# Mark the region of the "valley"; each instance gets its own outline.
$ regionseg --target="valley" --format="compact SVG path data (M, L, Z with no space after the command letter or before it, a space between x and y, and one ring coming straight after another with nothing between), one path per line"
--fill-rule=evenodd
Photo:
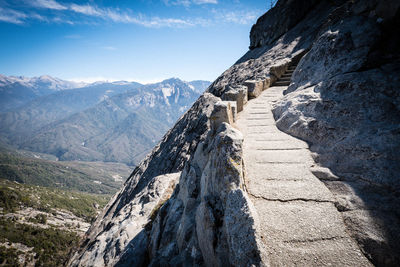
M75 160L88 161L121 162L133 166L139 163L164 134L191 105L208 86L210 82L202 81L185 82L176 78L170 78L159 83L144 85L133 82L120 82L106 83L97 82L82 88L58 91L49 95L38 97L24 105L7 112L0 113L0 143L6 144L14 148L54 155L58 160L67 161Z
M59 266L64 265L72 249L78 245L85 232L89 229L90 224L112 196L122 185L125 180L131 173L132 169L126 165L121 163L62 161L53 161L51 155L39 154L27 151L16 151L2 147L0 151L0 264L8 266Z
M64 265L70 251L80 243L80 239L88 229L91 222L109 200L111 195L102 195L71 191L45 187L22 184L6 180L1 177L0 182L0 264L8 266L57 266Z
M85 192L103 194L113 194L120 188L126 178L130 175L132 168L122 163L92 162L68 161L55 161L29 157L23 155L18 151L14 151L2 148L0 148L0 178L21 183L33 185Z
M114 194L120 189L133 170L170 127L192 104L210 83L205 81L195 81L188 83L175 78L148 85L132 82L98 82L90 84L78 84L47 76L35 78L0 76L0 94L3 102L7 102L0 111L0 266L63 266L73 250L80 245L81 240L95 218Z

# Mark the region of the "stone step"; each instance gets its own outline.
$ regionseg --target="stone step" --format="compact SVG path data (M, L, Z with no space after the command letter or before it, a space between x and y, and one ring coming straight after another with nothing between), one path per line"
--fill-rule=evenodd
M284 138L288 140L282 141L262 141L252 142L250 141L246 142L247 148L252 149L272 149L270 150L277 149L301 149L308 148L308 144L304 142L297 139L287 139L286 137ZM259 123L258 125L253 123L251 124L247 124L248 129L261 129L271 127L277 127L273 124L265 124Z
M285 266L289 267L308 266L342 266L361 267L372 266L361 253L356 244L349 238L334 238L332 239L321 239L311 240L307 242L282 242L278 244L274 248L270 249L269 254L270 261L273 262L273 266Z
M246 172L249 182L253 180L275 180L284 181L282 180L291 181L313 181L315 178L309 169L309 166L305 164L281 164L277 163L275 164L269 164L255 163L251 165L255 168L246 168ZM287 142L285 141L276 141L279 142Z
M290 85L290 81L278 81L273 85L278 86L289 86Z
M267 119L273 119L273 115L272 112L270 113L252 113L250 114L250 118L256 119L260 118ZM252 111L256 111L258 110L254 110Z
M290 74L286 73L282 75L281 78L290 77L292 77L292 74Z
M282 77L277 81L291 81L291 77Z
M319 202L326 202L333 201L333 196L327 188L322 182L318 181L313 182L307 181L298 181L278 180L274 180L268 179L268 174L265 174L265 179L253 179L248 182L248 187L251 191L254 197L261 196L265 199L276 201L287 201L304 199L305 200L313 200Z
M279 92L276 92L272 91L272 88L271 91L268 91L268 94L262 95L260 98L262 99L270 97L274 97L279 96L283 93Z
M260 116L251 115L253 116L247 119L250 121L258 121L256 120L260 121L267 120L272 120L274 119L272 115L258 115Z
M263 91L259 97L249 101L243 111L239 113L236 125L242 133L244 138L243 147L243 157L245 168L245 174L244 178L247 191L259 216L259 223L258 227L265 250L265 255L271 266L371 266L356 244L347 233L341 215L333 204L333 196L325 185L311 172L310 167L316 165L306 143L278 130L271 111L271 102L281 97L289 82L280 80L269 89Z
M344 227L343 220L333 204L328 202L300 201L287 202L273 201L268 201L260 199L255 199L254 203L257 211L261 214L261 230L266 247L268 251L270 261L272 266L371 266L367 259L363 256L354 241L349 238Z
M279 150L263 150L249 149L250 154L246 157L253 162L261 163L272 163L276 162L281 163L296 163L300 162L312 164L313 160L308 150L303 149L301 150L287 150L283 151ZM258 134L257 137L260 138L264 136L273 136L276 140L278 136L273 133L265 133L263 134ZM248 138L253 138L254 134L247 133ZM284 138L285 136L280 137Z
M327 239L337 237L345 237L346 234L341 216L335 207L332 203L319 203L312 201L294 201L290 202L268 201L263 200L258 202L256 199L255 204L256 208L262 216L263 223L261 225L264 234L270 239L280 242L303 241L321 239Z

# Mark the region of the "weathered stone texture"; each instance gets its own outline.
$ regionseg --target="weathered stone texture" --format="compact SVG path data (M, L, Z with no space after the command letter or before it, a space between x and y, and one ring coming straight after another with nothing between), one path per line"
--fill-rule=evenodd
M248 94L247 87L245 86L233 86L227 85L224 90L224 92L222 96L221 97L222 100L232 101L236 101L237 105L237 112L241 112L243 109L248 100Z
M301 21L319 1L317 0L312 0L304 1L300 0L284 1L281 0L277 2L276 6L267 13L259 18L256 23L252 28L250 34L250 49L265 46L271 44Z
M264 89L264 81L262 80L246 80L244 83L245 87L246 85L248 89L248 97L249 99L258 97L262 92Z
M210 117L215 105L220 99L207 92L195 102L192 108L183 115L177 123L164 137L161 141L133 172L131 176L126 182L123 189L115 195L88 231L87 238L83 245L70 261L71 266L112 266L118 264L122 266L131 264L139 266L147 261L147 253L148 235L145 231L144 226L147 222L153 208L157 205L159 196L152 184L160 183L168 185L170 181L161 175L179 172L194 152L198 143L205 139L207 133L210 128ZM150 207L146 210L141 209L147 205ZM135 255L133 260L131 255Z
M400 204L399 194L400 190L400 136L399 132L400 118L400 70L399 51L400 43L396 32L400 25L399 6L398 1L356 1L354 4L346 3L337 12L340 16L323 30L309 52L303 58L293 75L292 82L284 97L275 105L274 114L280 129L309 142L311 150L318 153L315 159L323 166L330 168L334 175L320 177L337 197L337 208L342 211L348 228L363 250L373 263L380 266L394 266L400 262L400 224L398 208ZM380 6L385 2L398 11L384 12L377 11Z
M256 213L250 200L242 189L243 185L242 146L243 138L240 132L223 121L214 135L210 134L206 140L198 146L196 153L190 163L185 168L180 178L179 188L159 213L153 226L151 240L151 245L153 254L151 265L155 266L162 265L171 260L177 265L236 266L242 266L261 265L260 243L256 228Z
M337 6L329 1L319 1L319 3L307 13L302 21L285 33L280 34L277 40L270 44L255 48L249 51L230 68L217 78L207 90L217 96L222 96L225 91L227 85L232 86L236 86L243 85L246 80L263 80L270 79L270 84L275 83L276 76L271 74L271 67L281 65L292 61L309 49L329 16ZM282 3L277 11L283 19L287 19L291 14L282 10L286 1L281 1ZM264 16L270 16L270 11ZM303 3L303 1L294 1L299 2Z

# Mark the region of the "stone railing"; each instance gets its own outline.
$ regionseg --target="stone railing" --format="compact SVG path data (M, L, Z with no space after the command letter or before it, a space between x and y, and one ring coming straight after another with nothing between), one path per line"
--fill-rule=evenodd
M236 121L237 113L241 112L249 99L257 98L263 91L267 89L278 79L283 75L290 65L291 61L285 61L280 64L271 67L271 75L262 79L247 80L241 85L226 85L221 100L215 104L213 112L211 116L212 127L215 131L222 122L225 122L231 124Z

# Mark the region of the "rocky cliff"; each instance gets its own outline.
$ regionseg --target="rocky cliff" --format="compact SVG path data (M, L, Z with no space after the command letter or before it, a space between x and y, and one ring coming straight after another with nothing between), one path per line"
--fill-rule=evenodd
M134 171L121 190L110 202L88 232L86 240L69 263L74 266L161 266L189 265L226 266L274 265L268 253L268 244L261 241L264 233L259 224L258 213L249 197L246 186L247 171L243 159L243 134L235 128L236 114L246 108L247 97L253 98L275 83L289 67L298 63L284 97L273 103L274 118L280 130L307 141L315 161L313 173L333 195L333 202L349 236L369 262L378 266L396 266L400 263L399 208L400 125L399 84L399 38L396 32L400 25L399 2L394 0L378 1L317 1L279 0L275 7L262 16L253 27L250 34L250 50L229 69L220 76L184 115ZM303 262L299 265L317 265L317 262ZM328 265L333 262L323 262L318 265Z

